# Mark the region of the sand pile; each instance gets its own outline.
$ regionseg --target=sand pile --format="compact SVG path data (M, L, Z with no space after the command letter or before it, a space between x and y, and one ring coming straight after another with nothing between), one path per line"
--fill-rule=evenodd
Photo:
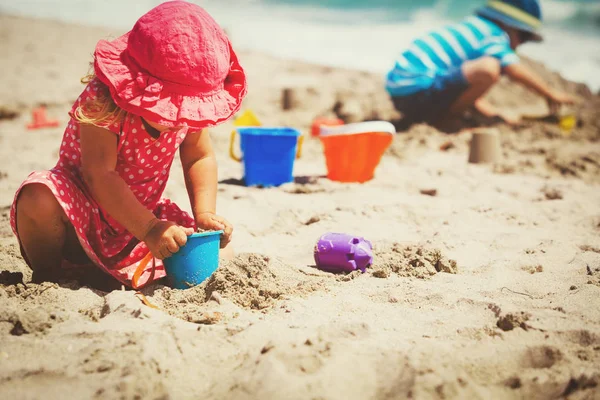
M403 277L415 277L423 280L440 272L454 274L458 273L458 268L456 262L445 257L439 249L430 249L419 246L409 246L398 243L394 243L390 245L377 246L374 252L374 264L372 267L372 272L373 276L381 278L387 278L393 273Z
M571 136L565 137L557 126L553 125L545 126L539 125L529 128L518 128L512 131L505 127L501 127L503 160L495 166L496 172L505 174L522 173L534 174L545 177L556 176L581 179L588 182L600 182L600 146L584 145L589 139L595 144L600 136L592 139L577 138L580 133L584 135L586 131L593 132L599 132L599 128L575 128ZM552 141L545 135L551 131ZM600 114L596 114L596 118L600 119ZM600 103L596 106L600 109Z
M4 306L0 310L0 331L15 336L34 334L43 334L55 326L73 318L82 318L90 320L96 320L104 304L98 292L88 289L82 290L80 286L73 282L60 285L46 282L41 284L25 283L7 283L0 284L0 300Z
M348 274L334 274L317 271L311 272L291 266L278 259L258 254L249 253L240 255L228 262L223 263L209 279L200 285L184 291L176 290L165 287L150 291L152 301L156 301L159 306L171 315L193 323L210 324L219 322L223 316L220 312L212 310L216 304L222 304L226 301L248 310L264 310L272 307L279 301L305 297L317 291L323 292L335 286L336 282L347 282L364 275L358 270ZM459 271L455 261L447 259L440 250L394 243L390 245L378 246L374 254L374 265L367 270L376 278L389 278L391 274L402 277L413 277L424 279L441 272L455 274Z
M324 290L319 282L324 281L326 277L304 275L297 268L284 263L278 259L258 254L249 253L240 255L228 262L224 262L211 277L200 285L184 291L176 290L164 287L152 292L152 301L156 300L159 307L172 315L190 322L208 324L219 322L222 316L220 312L213 310L217 304L228 302L247 310L264 310L273 306L280 300L302 297L317 290Z
M575 106L566 107L563 112L574 114L578 120L577 128L572 134L577 138L595 140L600 139L599 131L600 123L597 119L599 99L586 85L569 81L565 79L558 74L550 70L540 63L525 57L521 57L524 63L537 73L540 77L552 87L564 91L577 97L582 102ZM547 107L543 99L521 85L513 83L508 79L504 78L488 93L487 97L493 104L506 110L518 111L522 114L533 116L543 116L547 114ZM541 134L553 137L559 137L555 121L551 118L533 122L527 124Z
M276 300L286 297L291 297L306 293L309 289L297 281L299 273L294 274L290 272L294 267L285 264L278 260L266 256L254 254L246 254L238 257L217 270L215 274L208 280L205 286L206 296L211 296L215 291L242 307L259 310L270 306ZM297 279L292 279L295 274Z
M55 304L48 304L44 301L41 301L44 292L51 289L56 289L58 285L50 283L44 283L40 285L30 284L26 286L22 284L8 286L5 290L0 290L0 300L4 305L0 310L0 331L7 332L11 335L18 336L26 334L45 333L56 324L63 322L68 318L65 307L57 309ZM25 303L23 307L18 303Z

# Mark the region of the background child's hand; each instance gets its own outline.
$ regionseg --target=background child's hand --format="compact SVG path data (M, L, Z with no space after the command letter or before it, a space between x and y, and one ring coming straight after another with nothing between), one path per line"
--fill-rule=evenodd
M571 105L576 103L578 101L574 97L565 93L559 91L555 91L547 100L550 111L551 114L555 114L558 112L561 105L566 104Z
M153 256L159 259L167 258L179 251L180 247L187 243L187 236L191 235L194 232L192 228L188 228L182 227L172 222L168 221L156 220L159 221L155 223L145 236L144 241L148 247Z
M208 230L223 230L224 232L221 238L221 248L223 248L231 241L232 237L233 228L231 224L224 218L219 216L212 213L207 212L199 215L196 221L197 227L201 229Z

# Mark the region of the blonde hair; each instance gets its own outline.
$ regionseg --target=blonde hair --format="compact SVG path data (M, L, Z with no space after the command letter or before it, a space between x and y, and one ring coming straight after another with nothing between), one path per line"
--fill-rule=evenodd
M112 123L120 123L125 117L127 112L116 105L110 94L108 87L103 83L98 81L98 86L97 95L80 104L74 111L73 118L80 123L101 126L105 126ZM88 84L97 77L92 71L80 79L82 84Z

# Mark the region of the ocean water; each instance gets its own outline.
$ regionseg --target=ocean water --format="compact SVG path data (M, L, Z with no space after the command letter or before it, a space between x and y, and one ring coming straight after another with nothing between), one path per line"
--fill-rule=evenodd
M192 0L210 12L213 16L228 32L236 48L255 50L288 58L378 72L383 75L393 64L394 58L415 36L446 23L459 20L486 2L478 0ZM543 31L546 41L540 44L526 44L519 49L520 53L541 61L568 79L586 83L595 91L600 90L600 0L541 0L544 17ZM126 30L131 28L139 16L163 1L159 0L0 0L0 12L86 24L90 24Z

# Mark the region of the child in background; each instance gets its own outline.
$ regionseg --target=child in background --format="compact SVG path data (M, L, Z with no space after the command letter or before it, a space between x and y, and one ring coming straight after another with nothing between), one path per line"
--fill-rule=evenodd
M502 74L506 74L511 80L518 82L547 99L550 109L554 113L561 104L571 104L575 100L566 94L551 88L535 73L520 62L515 50L522 44L530 41L537 42L543 40L538 31L541 21L541 12L538 0L494 0L476 11L477 15L468 17L460 23L442 28L414 41L411 46L398 57L394 67L387 75L386 89L391 96L395 106L409 123L426 122L444 129L460 118L465 111L472 106L486 118L498 117L510 123L518 122L503 114L484 99L483 95L496 83Z
M133 274L141 260L150 252L154 258L140 280L140 286L150 281L150 268L155 266L154 278L164 277L164 271L161 260L177 252L195 229L224 230L221 246L226 247L231 239L232 227L225 219L216 215L217 166L209 134L204 128L214 126L227 120L238 110L246 93L246 77L226 35L208 13L198 6L184 1L170 1L157 6L139 19L131 31L113 41L99 41L94 53L94 74L84 81L87 86L72 108L70 121L64 134L57 165L49 171L33 172L17 191L11 212L11 225L20 242L22 254L33 272L33 281L57 281L66 268L81 268L92 263L124 284L130 285ZM177 148L180 154L193 217L162 196Z

